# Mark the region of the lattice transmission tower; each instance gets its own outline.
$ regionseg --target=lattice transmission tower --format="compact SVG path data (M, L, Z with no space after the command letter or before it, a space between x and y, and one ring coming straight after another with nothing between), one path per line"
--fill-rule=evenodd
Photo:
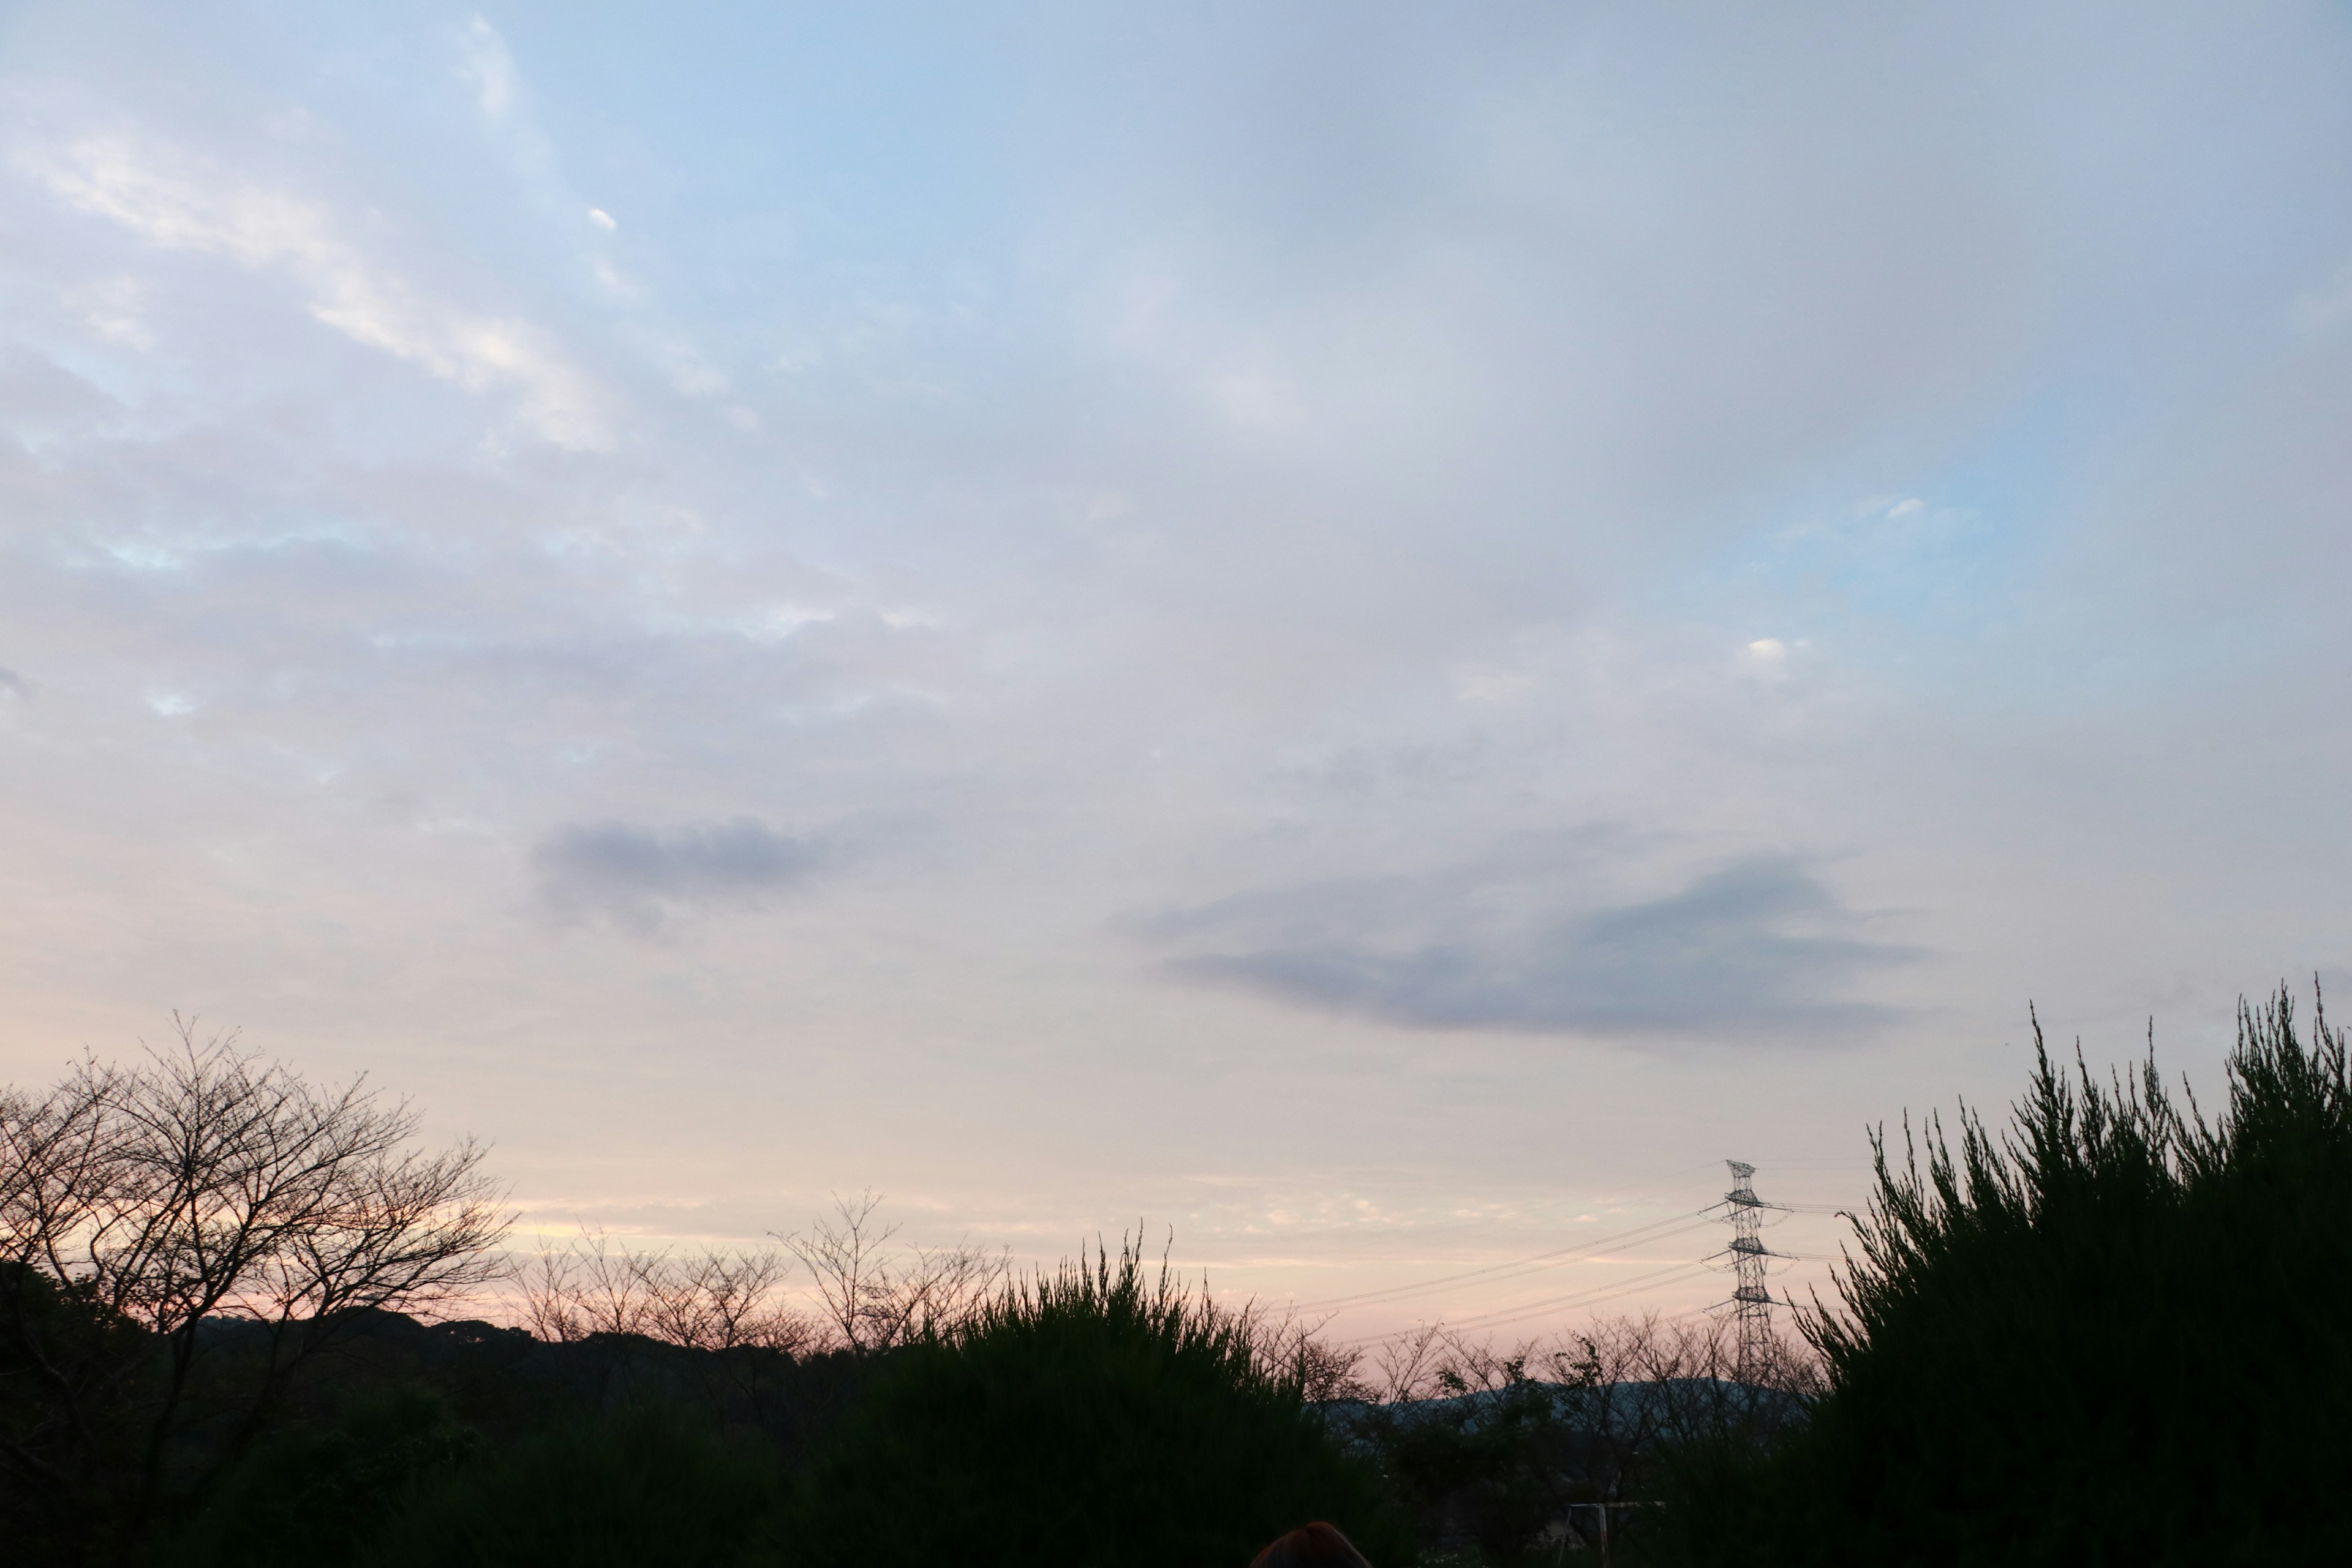
M1735 1232L1728 1247L1736 1274L1732 1300L1737 1321L1737 1379L1746 1384L1763 1369L1775 1348L1770 1318L1773 1301L1766 1283L1768 1260L1776 1257L1760 1239L1762 1212L1770 1206L1759 1198L1752 1185L1755 1167L1741 1161L1726 1161L1734 1183L1726 1196L1727 1218Z

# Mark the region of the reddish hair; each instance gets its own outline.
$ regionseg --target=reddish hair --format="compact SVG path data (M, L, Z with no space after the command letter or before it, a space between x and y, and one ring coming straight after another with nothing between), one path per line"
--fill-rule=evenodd
M1286 1533L1270 1543L1254 1559L1250 1568L1371 1568L1370 1563L1338 1529L1327 1522L1316 1521Z

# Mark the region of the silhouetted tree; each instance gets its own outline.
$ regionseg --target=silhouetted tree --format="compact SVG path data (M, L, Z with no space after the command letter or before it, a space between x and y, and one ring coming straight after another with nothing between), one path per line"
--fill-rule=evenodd
M254 1438L298 1371L356 1314L373 1309L425 1311L493 1278L507 1222L475 1142L431 1152L414 1147L418 1120L404 1101L386 1102L363 1083L320 1087L240 1048L233 1034L199 1038L194 1020L175 1019L175 1041L127 1069L86 1060L46 1093L0 1089L0 1472L18 1529L47 1537L61 1553L129 1552L174 1488L194 1491ZM207 1382L198 1375L211 1358L236 1359L241 1376Z
M963 1243L940 1247L890 1247L899 1227L877 1217L881 1196L868 1189L853 1200L835 1197L834 1216L818 1218L808 1231L783 1237L783 1243L809 1270L824 1313L841 1347L863 1354L951 1330L968 1319L1009 1277L1010 1258Z

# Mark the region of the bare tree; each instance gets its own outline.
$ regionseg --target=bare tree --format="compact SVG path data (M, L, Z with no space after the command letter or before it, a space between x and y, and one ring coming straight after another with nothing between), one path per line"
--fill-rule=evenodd
M1473 1339L1439 1321L1372 1342L1373 1386L1382 1403L1405 1403L1472 1392L1492 1392L1531 1382L1582 1389L1705 1385L1727 1399L1738 1397L1735 1350L1727 1321L1714 1314L1669 1319L1654 1314L1594 1321L1583 1330L1512 1342ZM1751 1385L1801 1398L1818 1391L1820 1374L1817 1361L1801 1342L1783 1336L1772 1340L1761 1366L1750 1370Z
M509 1224L474 1142L432 1152L412 1147L419 1121L405 1101L386 1102L362 1080L322 1088L240 1048L233 1033L199 1038L194 1020L174 1017L175 1041L127 1070L86 1060L47 1094L0 1090L0 1364L40 1414L0 1431L0 1466L26 1490L54 1500L103 1487L134 1537L155 1511L167 1452L183 1427L207 1321L232 1318L258 1325L267 1354L236 1404L215 1456L223 1464L254 1436L299 1367L363 1309L429 1312L492 1279L502 1266L493 1251Z
M643 1277L667 1255L650 1258L610 1251L604 1233L584 1231L562 1249L542 1248L522 1280L525 1324L537 1338L554 1342L573 1342L599 1334L627 1335L644 1333L651 1310Z
M961 1243L944 1247L911 1247L902 1258L887 1260L875 1274L866 1313L869 1344L898 1343L942 1332L959 1326L1010 1277L1010 1257Z
M1510 1342L1471 1338L1437 1322L1375 1342L1373 1383L1387 1407L1349 1424L1390 1449L1430 1527L1444 1531L1491 1530L1496 1552L1528 1550L1528 1529L1562 1548L1579 1539L1607 1551L1611 1531L1654 1507L1655 1479L1669 1448L1694 1440L1759 1443L1802 1415L1803 1398L1819 1388L1818 1368L1801 1342L1783 1339L1745 1382L1737 1376L1738 1340L1728 1319L1706 1315L1670 1319L1654 1315L1595 1321L1580 1331Z
M751 1347L791 1352L812 1343L816 1333L809 1320L777 1300L789 1267L785 1254L773 1249L729 1253L716 1250L681 1257L669 1250L612 1250L604 1234L584 1232L563 1249L543 1249L524 1279L524 1322L538 1338L561 1342L577 1342L597 1334L635 1335L688 1349L721 1352Z
M616 1378L625 1386L635 1375L647 1373L666 1386L694 1385L717 1411L743 1410L764 1421L786 1387L780 1366L820 1339L816 1324L780 1299L790 1264L785 1253L773 1249L678 1255L670 1249L614 1249L601 1232L583 1232L565 1247L543 1249L523 1278L524 1323L540 1339L568 1343L610 1335L617 1342L591 1364L608 1396ZM634 1340L699 1353L648 1364L630 1345Z
M1368 1384L1373 1397L1383 1403L1397 1404L1506 1389L1541 1374L1529 1373L1530 1363L1540 1363L1540 1345L1533 1341L1507 1348L1492 1340L1474 1340L1441 1321L1418 1323L1413 1329L1372 1342L1368 1356L1372 1367Z
M878 1217L881 1197L868 1190L852 1200L835 1196L834 1212L776 1248L691 1254L613 1247L603 1234L584 1231L564 1247L543 1249L524 1276L523 1321L541 1339L569 1342L599 1334L633 1335L686 1348L721 1351L752 1347L794 1352L823 1347L868 1352L948 1330L964 1320L1010 1276L1010 1258L965 1244L935 1247L895 1244L899 1227ZM814 1319L782 1301L793 1259L808 1268L816 1309Z
M808 1231L783 1237L783 1244L810 1271L822 1311L843 1345L853 1352L868 1349L868 1307L888 1272L885 1248L898 1228L875 1218L881 1196L868 1188L854 1201L835 1194L835 1218L819 1217Z
M649 1318L653 1334L667 1342L713 1352L754 1348L793 1353L813 1342L814 1328L803 1315L774 1303L773 1298L787 1275L788 1260L780 1251L765 1250L728 1254L712 1251L672 1261L667 1269L647 1276L652 1306Z
M1378 1385L1357 1376L1367 1358L1363 1348L1325 1340L1320 1334L1329 1319L1303 1320L1289 1312L1260 1312L1253 1302L1241 1314L1263 1370L1277 1379L1295 1384L1304 1401L1318 1404L1345 1400L1373 1402L1379 1397Z
M899 1228L877 1217L882 1196L868 1189L853 1200L835 1196L835 1215L817 1219L809 1230L782 1238L784 1246L808 1268L826 1323L842 1347L861 1354L953 1328L1005 1283L1011 1273L1010 1257L961 1243L951 1247L889 1248Z
M1423 1322L1409 1331L1377 1341L1372 1354L1376 1380L1372 1384L1381 1403L1396 1404L1431 1397L1444 1391L1437 1378L1450 1342L1448 1332L1443 1324Z

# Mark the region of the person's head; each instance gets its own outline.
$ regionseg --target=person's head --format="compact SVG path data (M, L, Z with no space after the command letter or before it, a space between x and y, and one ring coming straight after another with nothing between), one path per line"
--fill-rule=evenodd
M1318 1521L1285 1534L1267 1545L1254 1560L1250 1568L1371 1568L1368 1562L1336 1527Z

